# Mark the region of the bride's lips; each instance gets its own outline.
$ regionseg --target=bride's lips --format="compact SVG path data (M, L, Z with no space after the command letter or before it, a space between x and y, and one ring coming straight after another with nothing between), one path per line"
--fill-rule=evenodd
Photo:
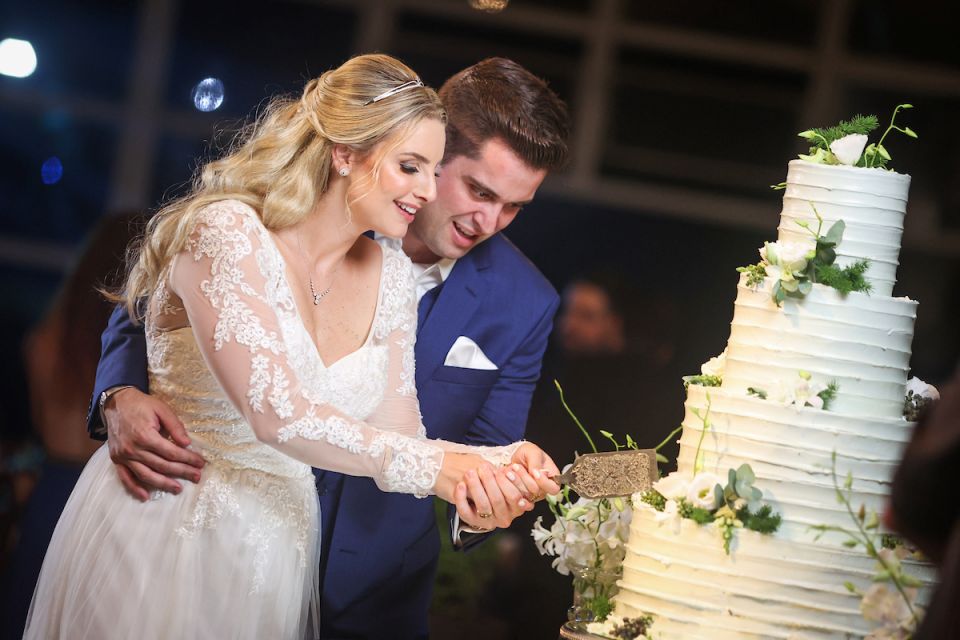
M453 231L452 235L455 243L459 246L465 248L471 247L479 238L479 234L471 234L455 221L453 221L452 224Z
M403 202L394 200L394 203L397 208L408 224L414 220L418 208Z

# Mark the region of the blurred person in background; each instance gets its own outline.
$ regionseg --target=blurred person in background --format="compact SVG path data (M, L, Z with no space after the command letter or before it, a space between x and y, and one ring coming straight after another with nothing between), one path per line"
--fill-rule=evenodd
M87 438L83 430L100 353L100 335L114 306L97 289L113 289L122 281L126 248L145 223L144 216L130 213L103 217L93 230L46 313L24 339L23 348L32 425L43 446L44 457L37 480L14 531L15 540L10 560L2 579L0 638L20 638L30 601L47 546L61 512L86 462L100 444Z
M960 504L956 499L956 487L953 480L960 468L960 368L940 392L940 398L926 409L921 416L894 477L889 508L885 514L885 524L901 534L923 552L938 568L938 585L923 619L913 638L917 640L951 640L960 637Z

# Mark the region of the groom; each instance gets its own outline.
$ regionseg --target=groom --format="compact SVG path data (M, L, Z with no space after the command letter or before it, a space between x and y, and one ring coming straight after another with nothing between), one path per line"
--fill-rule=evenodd
M451 76L439 91L448 115L446 151L437 183L437 199L419 211L402 244L414 264L419 305L416 382L424 422L429 437L480 445L506 444L523 438L528 410L559 298L553 288L516 247L500 233L533 197L548 171L561 167L567 159L568 120L565 104L539 79L511 60L492 57ZM316 483L322 510L322 636L325 640L427 637L427 615L439 549L432 501L379 491L372 480L316 470ZM203 459L183 447L190 442L180 422L166 405L148 395L143 327L132 324L122 308L116 309L105 332L88 427L94 436L109 434L111 454L125 487L144 500L153 488L179 492L177 477L197 481ZM450 512L455 546L464 548L479 540L491 524L505 526L522 511L499 492L494 475L485 470L469 481L480 484L491 497L491 518L476 521L475 511Z

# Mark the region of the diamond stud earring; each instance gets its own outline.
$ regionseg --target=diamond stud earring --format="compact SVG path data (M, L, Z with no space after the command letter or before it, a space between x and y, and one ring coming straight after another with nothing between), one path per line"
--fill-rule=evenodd
M344 177L348 176L350 172L349 168L345 167L341 167L338 172L340 176Z

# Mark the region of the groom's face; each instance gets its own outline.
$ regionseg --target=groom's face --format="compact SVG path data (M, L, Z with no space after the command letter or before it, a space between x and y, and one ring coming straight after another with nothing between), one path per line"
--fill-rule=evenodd
M437 199L423 207L411 224L405 245L413 261L428 263L441 258L459 259L477 245L508 226L515 218L523 206L531 201L547 173L546 169L535 169L526 164L504 143L498 139L492 139L482 144L477 158L458 156L443 162L437 179Z

